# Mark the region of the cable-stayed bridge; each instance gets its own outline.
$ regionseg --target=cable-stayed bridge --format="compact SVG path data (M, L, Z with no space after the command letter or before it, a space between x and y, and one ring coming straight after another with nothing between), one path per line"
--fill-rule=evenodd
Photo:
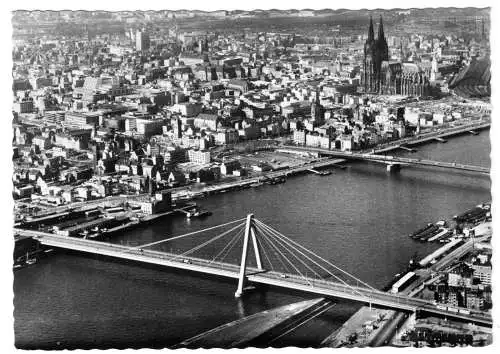
M409 297L404 295L382 292L336 265L331 261L315 253L249 214L247 217L207 228L137 246L131 246L58 235L44 232L22 229L15 229L15 233L33 237L44 245L164 266L238 280L235 296L239 297L247 290L249 284L265 284L333 298L342 298L368 304L405 311L424 311L438 316L463 320L487 326L492 326L491 316L481 312L462 313L440 309L431 301Z

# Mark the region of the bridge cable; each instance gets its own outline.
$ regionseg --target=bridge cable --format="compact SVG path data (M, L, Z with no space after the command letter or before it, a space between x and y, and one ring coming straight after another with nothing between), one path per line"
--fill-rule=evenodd
M361 296L362 297L366 297L368 296L364 295L349 284L346 281L334 274L323 266L307 256L298 250L297 251L299 252L305 257L319 267L325 271L330 275L339 281L354 292ZM289 246L293 247L293 244ZM324 280L321 278L320 276L320 280ZM276 235L273 237L277 237ZM261 223L264 225L266 224Z
M268 239L269 242L280 254L295 270L310 286L313 286L307 277L304 276L300 271L278 248L274 245L270 239ZM268 237L264 234L260 235L263 236L265 238L267 238Z
M194 252L217 240L225 236L229 233L246 224L244 222L228 230L221 234L216 236L209 240L185 252L174 257L172 258L175 259L179 257L185 256Z
M279 255L276 251L271 243L267 238L263 236L261 240L263 241L271 247L269 247L274 254L276 259L278 260L286 271L290 272L290 271L289 267L285 264L279 256Z
M289 243L285 243L289 246L305 257L307 259L320 268L326 272L327 272L327 274L336 278L342 282L346 285L350 285L345 282L345 281L334 274L329 270L309 257L291 244ZM278 235L273 235L271 234L272 237L280 241L281 242L288 242L285 240L281 240L283 239L278 238ZM319 279L323 280L324 279L320 276L322 275L316 273L316 274L319 278ZM263 227L267 226L263 224ZM268 232L272 232L269 229Z
M304 261L301 259L288 248L286 247L288 246L294 250L299 254L305 257L305 258L321 268L321 266L312 260L293 246L294 245L287 244L286 241L282 240L271 233L270 231L263 229L262 232L267 232L267 235L273 239L277 242L300 262L308 269L317 276L318 279L322 280L324 278L323 277ZM323 268L330 276L331 274L328 270Z
M238 238L241 234L241 229L240 231L236 233L230 241L223 247L221 251L220 251L211 259L209 263L212 263L228 249ZM221 257L222 260L225 257Z
M276 234L297 246L298 247L321 260L348 276L369 288L372 290L379 292L379 290L366 283L352 275L346 271L335 265L308 249L279 232L271 227L256 219L255 220L256 222L271 230Z
M285 245L283 245L284 242L278 239L275 239L283 248L302 264L309 270L319 278L321 278L321 275L319 274L302 260L296 255L289 250ZM256 227L258 227L260 232L265 233L265 230L261 229L260 228L257 224ZM272 237L272 235L269 235L268 233L268 235Z
M260 221L256 219L254 220L272 231L276 234L297 246L312 255L316 257L348 276L364 285L369 288L378 292L379 290L376 289L370 285L355 277L354 275L350 274L341 268L330 262L306 248L300 244L289 238L284 235L278 231Z
M264 255L264 256L269 264L270 265L271 271L275 271L271 261L270 262L270 258L269 258L266 250L264 249L267 247L260 247L260 248L262 251ZM261 241L260 238L259 241ZM266 244L267 246L267 241ZM263 239L262 241L264 241Z
M227 243L225 247L211 260L209 264L213 263L217 257L218 257L224 253L229 246L229 251L231 250L234 245L243 234L244 229L243 228L238 232L236 233L229 243ZM221 260L227 256L227 253L225 256L221 258Z
M257 231L259 231L260 234L255 235L259 238L259 240L265 241L266 245L270 245L273 246L273 245L270 240L272 238L270 234L266 234L265 231L266 230L261 229L256 223L255 226L254 224L256 232ZM264 247L261 248L264 253L266 252ZM264 237L265 235L270 236L265 238ZM261 240L259 236L261 236L263 237ZM286 267L288 271L289 271L288 267ZM269 263L272 263L269 261L268 259ZM296 257L295 254L294 257ZM287 251L290 253L288 250ZM277 256L276 252L275 253ZM285 249L286 251L286 248ZM273 270L274 272L274 269Z
M272 241L263 234L261 236L265 238L271 245L282 257L287 263L291 265L294 270L306 281L308 282L311 287L312 285L310 281L309 281L307 277L305 277L295 265L283 254L277 246L272 243ZM290 268L286 267L286 270L292 274L289 269Z
M236 220L223 224L218 225L204 229L177 236L171 238L165 239L147 244L133 248L131 249L134 250L147 247L148 247L159 244L165 242L171 241L189 236L203 232L204 232L219 228L233 224L239 222L246 220L246 218L241 218L243 219Z
M238 233L239 235L238 239L236 240L222 257L220 262L221 262L228 256L232 249L236 246L243 236L244 234L244 229L242 229L241 232Z
M262 240L262 246L266 246L273 251L274 254L276 259L278 259L283 266L288 272L289 270L289 268L282 262L280 258L278 258L278 255L274 249L273 249L271 244L269 240L263 237L258 239L260 243ZM269 257L267 257L266 247L261 247L261 249L266 257L266 258L270 264L272 270L275 271L275 270Z
M315 256L326 263L331 265L339 269L344 273L345 273L357 281L359 281L358 279L348 273L333 265L329 262L320 257L304 247L281 234L279 233L278 233L274 235L277 237L284 238L284 241L287 241L292 242L308 252L314 256ZM296 250L301 253L305 257L319 267L324 270L329 274L339 280L344 284L352 289L352 286L347 283L342 279L334 274L323 266L317 263L317 262L310 258L305 254L301 252L298 249L294 248ZM278 231L274 230L268 226L261 222L260 223L264 226L262 227L266 227L275 232L277 232ZM293 247L293 244L289 246Z
M242 223L242 224L236 226L230 229L219 235L217 235L207 241L204 242L181 254L173 258L175 258L179 256L184 256L191 253L195 252L211 243L225 236L231 232L244 225L246 223Z

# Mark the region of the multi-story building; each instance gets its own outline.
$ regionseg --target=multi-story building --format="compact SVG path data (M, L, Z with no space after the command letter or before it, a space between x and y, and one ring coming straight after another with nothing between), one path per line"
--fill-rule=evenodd
M158 191L154 196L150 197L146 197L130 200L129 204L133 206L140 206L142 212L146 214L154 214L164 212L170 210L172 205L171 193L168 191Z
M299 145L305 145L306 143L306 131L304 130L295 130L293 134L293 142Z
M34 110L34 106L33 99L29 98L30 99L24 99L20 101L14 103L13 108L14 112L21 113L32 113Z
M463 265L451 270L448 274L448 286L453 287L463 287L470 288L472 285L472 277L473 271L467 265Z
M164 160L166 164L174 165L185 162L186 160L186 150L181 148L168 147L166 152L164 154Z
M209 164L211 161L211 156L210 151L205 151L199 150L192 149L188 150L188 158L190 162L193 162L199 164Z
M67 112L64 121L67 126L77 127L81 128L86 127L89 125L96 126L99 124L99 118L100 114L93 112Z
M237 142L239 138L239 134L237 130L233 129L223 129L219 131L218 131L216 137L215 135L215 139L216 143L221 144L229 144Z
M49 137L39 136L35 136L32 141L32 144L35 145L42 151L46 150L51 148L52 144L51 140Z
M138 118L137 120L136 118L136 130L138 134L141 134L147 137L149 137L156 134L161 134L163 125L165 124L163 119L142 119Z
M217 125L219 121L219 120L218 116L214 114L200 113L194 120L194 126L197 128L207 128L213 131L217 131Z
M136 34L136 50L139 51L145 51L149 49L150 45L150 39L148 33L144 31L137 31Z
M227 160L229 161L224 161L221 166L220 171L222 175L228 175L233 174L233 172L240 169L241 167L241 165L239 161L235 160Z
M490 285L492 284L491 280L491 272L492 270L491 263L481 264L482 263L478 263L476 264L472 264L472 268L474 272L474 277L479 279L481 283L486 285Z
M466 299L465 304L468 309L482 310L483 309L485 304L485 300L482 292L480 291L468 291L466 294Z
M343 134L339 137L340 143L340 149L343 151L352 151L354 148L354 143L352 135L347 135Z
M199 104L187 102L180 102L182 103L177 103L173 105L170 109L170 111L181 114L184 117L193 117L199 114L201 110L201 105Z
M80 150L84 150L88 148L89 143L91 136L91 131L87 129L83 129L79 130L73 130L66 133L59 133L55 135L55 140L54 145L62 146L67 149Z

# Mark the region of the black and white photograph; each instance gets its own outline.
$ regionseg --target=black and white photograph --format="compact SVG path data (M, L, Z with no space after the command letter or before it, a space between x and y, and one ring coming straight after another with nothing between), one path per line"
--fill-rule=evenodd
M11 3L8 18L10 42L5 42L3 125L5 192L5 234L6 314L13 342L4 343L9 350L265 348L405 348L490 347L494 344L496 293L492 276L494 192L493 151L492 117L495 113L492 95L492 47L495 37L492 6L473 1L455 6L395 3L391 5L292 1L273 9L273 2L204 4L140 4L87 8L62 3L30 8Z

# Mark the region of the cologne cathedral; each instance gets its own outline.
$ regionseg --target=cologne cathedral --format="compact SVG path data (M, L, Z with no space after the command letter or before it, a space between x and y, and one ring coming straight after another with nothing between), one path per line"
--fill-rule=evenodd
M387 43L384 32L382 17L380 17L377 39L375 39L372 17L370 22L367 40L364 47L364 56L363 73L361 77L361 83L365 93L397 95L425 96L429 95L430 89L429 77L431 76L431 66L427 67L414 63L409 63L393 61L389 61L389 52Z

